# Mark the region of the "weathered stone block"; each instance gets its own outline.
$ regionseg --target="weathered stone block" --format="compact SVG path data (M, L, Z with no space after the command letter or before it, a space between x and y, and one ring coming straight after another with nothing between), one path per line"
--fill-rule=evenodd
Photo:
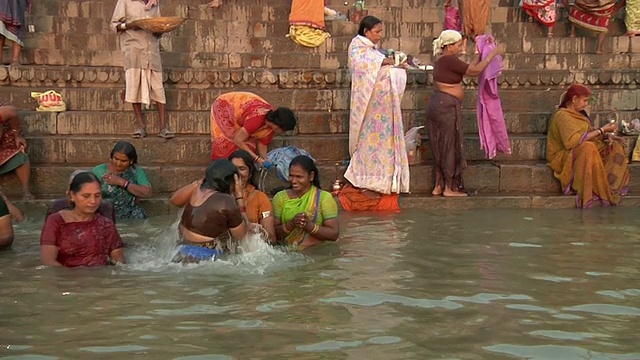
M544 164L537 164L532 167L532 171L531 190L538 192L560 193L562 192L559 181L553 176L553 171L547 166L543 163Z
M299 115L298 127L300 134L343 134L348 132L349 128L349 114L346 112L335 112L309 112Z
M31 164L38 164L63 163L66 161L67 147L67 143L65 139L54 137L35 137L25 134L28 145L27 151Z
M501 192L521 192L525 193L530 191L532 183L532 169L531 165L501 165L499 167L500 171L499 188Z
M496 192L501 191L500 184L500 170L498 167L491 165L476 165L474 166L470 166L464 171L465 187L468 189L482 189L483 192Z
M19 114L21 128L24 134L33 135L52 135L56 133L56 123L57 113L26 111L21 111Z
M293 90L293 105L296 110L328 110L333 108L332 103L333 98L332 95L332 91L328 90Z

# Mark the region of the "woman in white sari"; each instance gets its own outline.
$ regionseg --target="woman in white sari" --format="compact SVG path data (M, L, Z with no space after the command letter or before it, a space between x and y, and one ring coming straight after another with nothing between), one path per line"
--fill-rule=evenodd
M358 34L351 42L349 48L349 65L352 75L350 114L349 148L351 160L344 177L354 186L385 194L397 194L409 191L409 169L406 151L400 102L406 86L406 70L393 66L394 60L383 55L378 49L378 44L382 37L383 26L382 21L372 16L367 16L361 21Z

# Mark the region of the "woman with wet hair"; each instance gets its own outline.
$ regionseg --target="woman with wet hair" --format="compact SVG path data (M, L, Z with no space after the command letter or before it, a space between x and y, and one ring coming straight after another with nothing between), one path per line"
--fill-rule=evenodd
M321 190L320 186L318 169L313 160L307 156L301 155L294 158L289 165L289 176L290 188L277 193L273 199L273 204L276 230L281 241L288 245L297 247L302 249L329 241L336 241L339 236L339 228L337 204L329 192Z
M102 195L99 179L92 172L81 172L74 177L70 185L69 196L74 205L73 209L64 209L49 216L46 220L40 238L40 257L43 265L72 267L83 266L100 266L126 262L121 238L113 222L98 212L101 203Z
M173 262L193 262L214 259L222 255L235 253L237 242L245 237L249 224L241 180L236 167L233 163L225 159L221 159L213 162L206 170L204 179L195 181L178 190L171 196L170 200L173 205L184 208L179 226L179 230L182 241L178 254L174 257Z
M110 154L111 161L94 167L92 171L101 181L103 196L105 200L113 204L118 219L131 218L142 219L148 216L146 212L139 204L139 199L144 198L149 198L153 195L151 185L144 170L137 164L138 160L136 149L131 143L124 141L119 141L113 148Z
M231 154L228 159L236 166L242 186L243 196L247 210L247 217L252 224L258 224L266 231L269 236L269 241L276 241L276 236L272 205L268 196L263 192L259 190L255 179L257 176L257 169L249 153L243 150L238 150Z

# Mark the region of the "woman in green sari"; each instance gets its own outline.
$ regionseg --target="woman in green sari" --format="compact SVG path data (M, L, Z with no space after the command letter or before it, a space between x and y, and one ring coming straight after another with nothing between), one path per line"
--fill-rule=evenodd
M320 189L318 170L313 160L306 156L302 155L294 158L289 165L289 175L290 189L278 192L273 199L273 206L276 230L279 240L288 245L296 246L302 249L328 241L337 241L339 234L339 228L337 204L330 193Z
M120 141L115 145L110 154L110 162L96 166L92 171L101 180L102 193L103 199L113 204L117 218L121 219L128 218L144 219L148 216L145 210L139 206L139 198L149 198L153 195L151 185L143 169L137 165L137 153L135 148L131 143L124 141Z

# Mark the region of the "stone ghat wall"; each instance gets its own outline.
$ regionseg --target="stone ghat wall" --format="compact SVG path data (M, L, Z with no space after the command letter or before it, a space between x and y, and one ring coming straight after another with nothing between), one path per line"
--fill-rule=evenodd
M156 111L146 112L150 137L133 141L157 194L168 194L187 182L201 177L210 154L209 108L220 93L237 90L254 91L276 106L291 106L299 116L298 128L272 142L274 147L292 145L307 149L320 161L323 184L327 185L336 178L334 163L347 158L350 75L346 68L347 48L358 26L345 20L326 23L332 37L315 49L303 48L284 37L288 30L289 0L228 0L218 9L207 8L202 1L161 0L164 15L176 15L189 18L181 28L162 37L168 124L179 136L167 142L152 135L159 130ZM117 140L128 139L134 127L133 112L122 100L124 85L121 55L115 35L108 28L115 1L86 0L48 0L36 2L27 22L35 25L36 32L28 34L22 67L0 68L0 99L19 107L30 148L29 155L33 165L33 192L40 197L63 193L70 173L76 168L86 168L107 161L110 149ZM508 131L512 140L513 155L487 162L479 149L475 114L477 82L473 79L465 79L466 97L463 104L466 152L471 164L465 175L466 185L485 193L558 193L558 184L544 163L547 123L562 93L571 82L583 83L595 90L594 117L599 124L614 107L625 121L640 116L640 75L636 69L640 63L640 39L619 36L625 31L619 20L612 25L603 55L590 54L596 39L585 32L573 40L563 36L567 23L558 24L555 37L549 39L538 24L526 22L510 0L493 1L490 29L506 45L505 70L499 81ZM426 63L431 63L431 41L442 29L442 10L435 0L368 0L369 12L385 21L385 37L382 46L407 51ZM426 105L432 92L432 79L428 72L411 71L402 104L405 129L424 124ZM432 185L429 146L425 137L421 163L411 167L411 188L414 193L428 193ZM59 114L35 112L36 103L30 91L60 90L70 110ZM9 195L21 194L14 175L0 177L0 184ZM330 7L345 12L344 2L329 0ZM640 178L640 166L631 166L632 178ZM629 152L636 137L626 137ZM273 177L269 178L270 187L281 184ZM633 190L640 190L640 183L632 184Z
M176 1L164 0L161 4L163 14L183 17L188 19L180 28L163 36L161 43L163 48L163 62L165 67L211 68L330 69L345 68L347 64L346 51L349 43L357 31L357 24L346 21L328 21L327 29L333 36L318 48L304 48L284 36L288 33L289 1L245 0L231 0L215 10L204 6L205 0ZM506 67L510 69L547 69L554 70L584 68L612 69L617 68L636 68L640 63L640 38L623 37L624 26L621 21L613 21L605 47L607 54L599 55L587 54L593 51L595 40L592 34L582 32L578 38L566 38L567 22L558 23L555 38L547 39L541 27L534 23L522 22L524 18L518 9L512 6L513 1L493 1L489 30L507 46ZM51 0L35 3L27 23L35 25L36 32L28 34L22 63L33 64L88 66L120 66L122 62L117 37L108 27L115 3L111 1ZM385 37L380 46L404 51L417 56L423 63L431 63L432 39L442 31L443 11L436 1L368 0L369 12L385 20ZM331 0L328 5L345 13L347 9L342 1Z

